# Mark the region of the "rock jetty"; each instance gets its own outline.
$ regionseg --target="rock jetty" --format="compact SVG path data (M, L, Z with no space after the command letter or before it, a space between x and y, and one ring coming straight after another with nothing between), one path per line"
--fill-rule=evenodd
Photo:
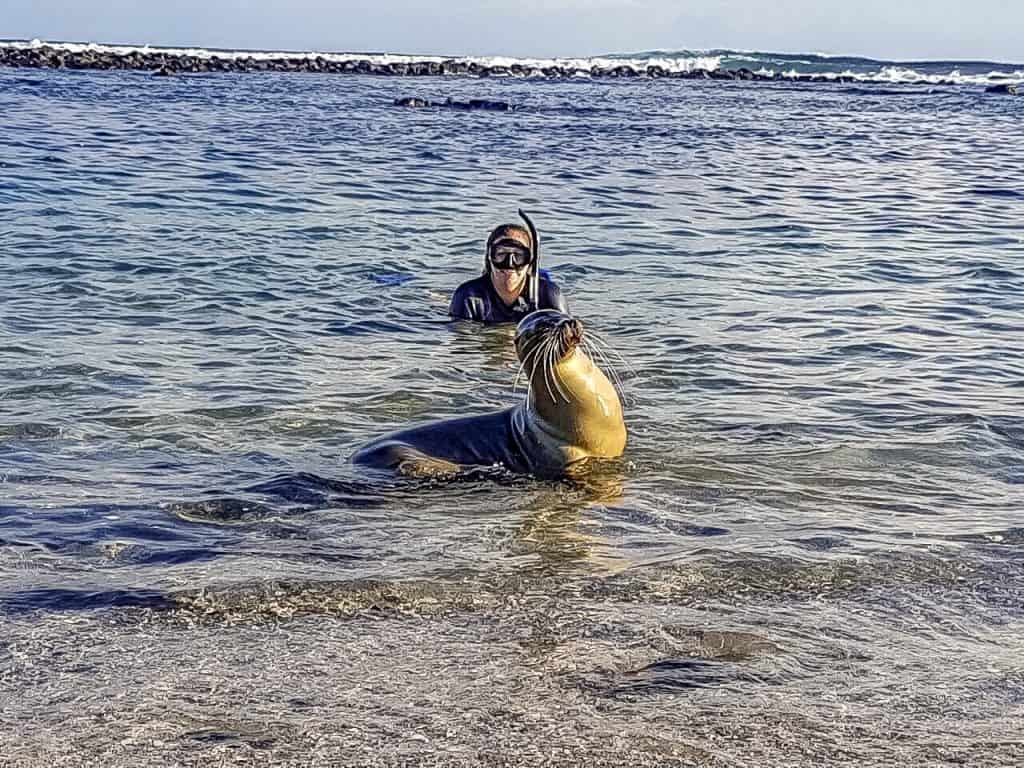
M368 59L328 57L316 55L303 56L199 55L144 49L134 49L124 53L93 49L72 50L48 45L0 47L0 66L31 68L53 68L77 70L140 70L163 76L190 73L247 72L304 72L398 76L468 75L482 77L529 77L555 79L584 76L603 79L626 78L653 78L699 80L839 82L856 82L854 77L844 76L764 74L744 68L733 70L714 70L696 69L685 71L670 70L656 65L638 68L625 65L584 68L561 66L532 67L525 64L491 65L456 59L422 61L376 62Z

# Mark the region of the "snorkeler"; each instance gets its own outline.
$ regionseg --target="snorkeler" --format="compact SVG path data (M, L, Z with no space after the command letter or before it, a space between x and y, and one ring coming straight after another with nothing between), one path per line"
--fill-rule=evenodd
M520 212L530 229L514 224L504 224L493 230L486 243L483 275L459 285L452 298L448 314L455 319L467 319L489 324L518 322L529 313L539 309L554 309L568 314L568 307L559 287L539 268L539 251L536 231L528 217Z

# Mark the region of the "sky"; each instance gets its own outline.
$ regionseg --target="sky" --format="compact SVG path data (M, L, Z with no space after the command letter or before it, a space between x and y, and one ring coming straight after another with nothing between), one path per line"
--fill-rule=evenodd
M0 38L209 47L460 55L502 55L524 57L586 56L612 52L721 48L783 52L818 52L888 59L980 59L1024 63L1024 0L674 0L435 0L428 2L405 0L158 0L0 0Z

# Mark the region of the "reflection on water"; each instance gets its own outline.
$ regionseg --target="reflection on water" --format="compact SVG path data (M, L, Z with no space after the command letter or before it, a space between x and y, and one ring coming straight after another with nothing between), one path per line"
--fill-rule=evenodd
M1022 145L1013 141L1024 103L952 88L936 93L659 82L612 83L286 76L148 78L131 73L48 72L28 82L0 71L7 130L0 139L0 203L0 598L6 631L0 651L0 749L16 765L58 760L314 762L401 763L487 764L495 754L538 765L563 751L591 764L1012 765L1024 762L1018 733L1024 699L1021 509L1024 505ZM523 205L544 239L544 261L587 326L605 338L622 383L630 440L625 456L558 483L477 470L453 482L367 478L345 461L367 439L411 423L504 409L517 400L513 330L446 321L449 291L478 272L483 237ZM393 110L402 96L505 99L523 108L507 115Z

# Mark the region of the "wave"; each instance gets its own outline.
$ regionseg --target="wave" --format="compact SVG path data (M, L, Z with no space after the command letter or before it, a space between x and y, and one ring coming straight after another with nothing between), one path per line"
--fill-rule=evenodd
M715 58L723 69L747 68L757 73L772 76L779 74L788 77L812 76L833 79L843 78L866 82L928 84L952 82L958 84L987 85L1024 82L1024 64L984 60L887 60L855 56L820 53L790 53L734 50L730 49L709 49L705 50L654 50L637 53L609 54L608 59L621 60L652 58L667 59L678 56L684 59L699 56Z
M1024 82L1024 64L982 60L946 61L903 61L821 53L790 53L712 49L652 50L629 53L609 53L597 56L539 58L499 56L451 56L366 52L290 51L108 44L50 41L0 40L0 48L37 49L46 48L70 54L93 53L120 56L142 54L203 59L240 60L321 59L328 62L363 62L383 66L400 64L456 62L466 66L474 65L491 70L509 70L530 71L555 69L582 77L620 67L640 73L657 67L668 73L745 69L766 77L814 78L875 83L994 85Z

